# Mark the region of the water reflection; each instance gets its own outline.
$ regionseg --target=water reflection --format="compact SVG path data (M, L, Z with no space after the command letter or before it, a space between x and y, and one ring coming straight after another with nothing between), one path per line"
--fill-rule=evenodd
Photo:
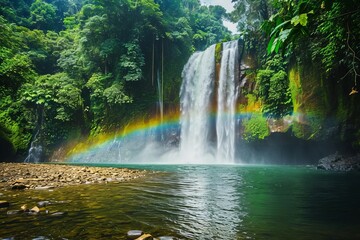
M171 189L173 195L179 195L182 197L177 199L176 206L182 206L178 210L184 213L179 215L179 219L181 235L191 238L203 237L206 239L236 239L236 230L241 222L244 215L240 192L237 190L242 187L243 181L241 175L233 174L237 172L229 170L224 172L223 167L217 166L213 166L209 172L208 166L198 166L197 172L191 167L185 167L182 170L183 174L178 175L176 187Z

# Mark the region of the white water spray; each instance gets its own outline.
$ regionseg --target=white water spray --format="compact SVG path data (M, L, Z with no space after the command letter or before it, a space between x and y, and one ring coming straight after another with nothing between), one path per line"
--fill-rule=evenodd
M224 163L233 163L235 159L235 144L236 122L235 116L236 112L237 91L238 61L238 41L235 41L223 43L223 47L219 83L217 94L217 115L216 122L217 144L217 162Z
M212 45L203 52L198 52L193 54L183 69L182 76L183 80L180 93L181 104L180 102L181 119L180 121L181 129L180 158L186 163L203 163L206 157L211 151L208 140L209 128L209 115L211 95L213 91L215 72L215 45Z

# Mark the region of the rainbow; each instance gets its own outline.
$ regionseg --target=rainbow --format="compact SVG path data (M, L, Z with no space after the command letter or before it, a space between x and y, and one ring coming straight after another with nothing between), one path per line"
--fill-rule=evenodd
M100 134L94 137L90 137L82 141L76 140L78 141L71 142L63 148L64 153L62 157L65 161L69 161L72 157L81 155L101 148L105 146L109 143L115 140L119 140L133 136L139 134L153 130L173 128L175 127L180 128L179 117L179 112L174 112L164 116L162 121L159 117L155 117L147 120L141 119L128 124L121 129L113 132ZM260 114L259 108L255 108L250 111L245 112L238 110L236 114L236 118L239 119L249 118L252 115L256 114ZM210 118L216 117L216 111L212 111L208 113ZM294 113L292 117L297 118L302 114Z
M65 161L69 160L73 156L85 153L104 146L111 141L123 139L138 134L152 130L158 129L162 128L173 127L179 124L179 113L172 113L164 116L162 120L158 117L156 117L146 120L143 119L135 121L124 126L122 129L107 133L102 133L94 137L90 137L81 141L77 140L69 143L63 150L65 153L63 157Z

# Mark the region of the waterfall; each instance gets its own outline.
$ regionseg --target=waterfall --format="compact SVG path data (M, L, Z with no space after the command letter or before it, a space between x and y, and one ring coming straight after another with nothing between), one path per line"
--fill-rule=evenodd
M38 139L39 131L41 130L38 130L34 137L34 139L31 143L31 145L29 149L28 154L24 161L26 163L36 163L40 162L42 154L43 148L42 150L42 146L37 142L39 141Z
M223 44L223 48L218 83L219 84L215 84L215 45L211 46L203 52L197 52L192 55L183 70L182 75L183 80L180 93L180 105L181 117L180 121L181 129L180 156L183 162L188 163L234 163L235 158L236 112L236 107L238 87L237 86L239 72L238 69L239 64L238 41L231 41ZM214 102L217 103L216 108L216 119L215 124L211 124L211 112ZM211 133L216 132L216 147L212 145ZM213 101L215 95L215 101Z
M210 105L211 95L213 90L215 71L215 45L212 45L203 52L197 52L192 55L183 70L182 75L183 80L180 92L180 106L181 116L180 123L181 127L180 144L180 155L183 161L187 163L202 163L211 150L208 143L209 125L209 118L208 114L211 106Z
M40 138L43 123L44 119L44 114L43 112L44 110L42 106L37 108L37 118L35 130L35 134L32 141L31 142L27 157L25 158L24 162L31 163L36 163L40 162L42 157L43 151L43 147L41 146L41 142Z
M163 124L164 109L163 94L163 85L161 80L160 79L160 73L158 68L157 73L157 86L158 96L158 100L160 115L160 123ZM164 137L162 133L161 134L161 139L163 142L164 138Z
M238 48L238 42L236 41L223 43L223 47L218 90L217 95L217 115L216 122L217 144L217 160L220 162L228 161L230 163L234 162L235 154L235 142L236 124L235 120L237 93L237 84Z

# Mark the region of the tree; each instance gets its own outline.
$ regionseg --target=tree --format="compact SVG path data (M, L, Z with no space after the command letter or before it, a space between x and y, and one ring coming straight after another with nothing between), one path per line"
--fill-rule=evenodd
M56 22L56 8L52 5L43 1L44 0L37 0L31 5L30 9L31 11L29 20L30 24L33 29L50 30L52 29L52 27Z

